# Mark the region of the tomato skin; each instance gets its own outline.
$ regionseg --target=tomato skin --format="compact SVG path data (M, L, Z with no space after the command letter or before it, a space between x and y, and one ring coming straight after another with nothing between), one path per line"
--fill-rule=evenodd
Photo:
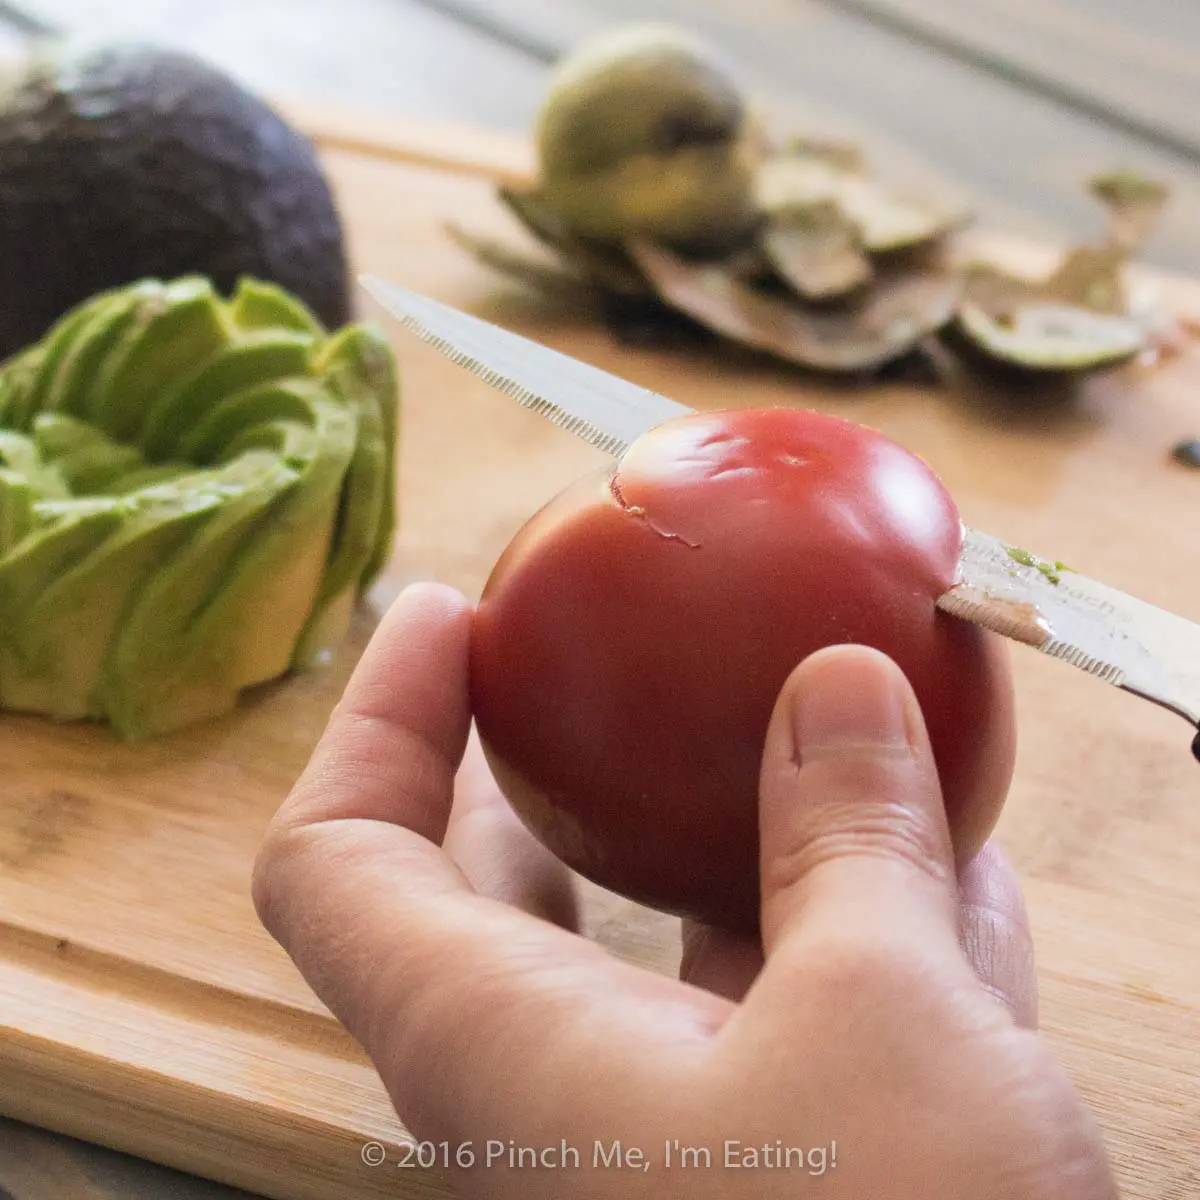
M957 854L965 862L981 847L997 821L1012 774L1015 737L1006 650L998 638L936 610L934 601L953 581L962 543L956 506L936 476L919 459L874 431L823 414L783 408L690 414L641 437L617 466L567 488L525 524L494 568L477 610L472 647L472 702L481 739L502 788L521 819L566 864L606 888L658 909L730 928L754 929L759 913L757 799L765 732L781 687L794 667L814 651L836 643L866 643L892 656L913 684L929 729Z

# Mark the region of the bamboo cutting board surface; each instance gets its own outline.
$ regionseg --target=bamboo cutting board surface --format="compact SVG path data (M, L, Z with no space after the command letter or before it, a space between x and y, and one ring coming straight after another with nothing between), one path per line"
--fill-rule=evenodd
M248 895L249 868L265 825L302 768L380 611L409 579L438 577L475 597L508 538L554 492L604 460L598 453L499 395L406 336L396 335L404 382L399 531L394 558L347 642L327 669L263 689L230 718L138 748L123 747L101 730L0 717L0 1112L284 1200L450 1196L437 1174L395 1167L403 1133L371 1068L256 922ZM791 404L820 407L873 425L924 456L947 482L968 522L1193 618L1200 618L1200 559L1195 534L1200 476L1168 462L1169 447L1200 429L1200 351L1152 372L1135 370L1092 384L1077 412L1012 419L975 400L909 384L853 389L822 384L744 352L623 349L587 320L520 292L476 266L441 230L448 217L479 231L518 236L471 163L525 164L527 149L461 130L388 130L383 140L408 152L347 143L346 126L326 119L318 132L351 236L355 265L500 322L696 406ZM1200 780L1184 722L1024 649L1014 649L1021 738L1018 774L999 834L1024 877L1040 956L1043 1026L1103 1124L1125 1194L1135 1200L1192 1200L1200 1191ZM678 956L676 923L587 888L589 931L617 954L671 972ZM431 170L414 162L425 151L458 160L460 170ZM1200 313L1200 287L1170 284L1172 297ZM365 1142L388 1147L384 1167L362 1162Z

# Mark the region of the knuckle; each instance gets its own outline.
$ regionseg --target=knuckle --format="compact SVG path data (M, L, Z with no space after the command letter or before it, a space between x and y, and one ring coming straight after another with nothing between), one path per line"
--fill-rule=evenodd
M764 887L767 893L792 891L828 864L851 859L872 859L901 865L926 876L934 883L944 887L951 882L952 869L937 829L923 815L902 804L852 800L831 811L827 808L819 814L820 827L799 830L795 842L767 855L762 867Z
M260 921L268 931L277 937L284 931L296 892L307 886L317 886L317 881L338 867L352 870L354 864L350 860L365 850L359 839L343 835L344 823L326 822L312 824L275 821L268 830L256 856L251 875L251 897ZM321 871L310 869L314 857L320 862Z

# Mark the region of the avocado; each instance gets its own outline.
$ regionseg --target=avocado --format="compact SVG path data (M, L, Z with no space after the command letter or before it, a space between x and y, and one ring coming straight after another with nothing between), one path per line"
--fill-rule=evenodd
M105 538L71 564L27 607L14 615L9 639L16 652L10 652L6 669L0 664L0 692L7 707L47 713L62 721L104 715L103 697L99 693L102 669L113 633L128 602L163 558L174 550L187 535L219 508L224 498L218 490L194 487L147 490L137 496L111 502L117 520Z
M157 569L124 622L108 662L107 705L122 728L135 738L151 736L179 724L217 715L233 708L242 689L269 681L286 672L325 568L338 490L353 448L355 429L352 412L314 397L315 428L293 423L279 454L258 450L239 455L233 463L254 463L262 474L224 502L215 518L179 553Z
M101 44L70 40L45 43L0 84L0 284L0 359L41 338L62 315L87 300L140 279L204 275L221 294L229 294L244 275L280 287L293 298L290 328L299 328L310 318L333 330L351 320L352 307L343 228L332 192L311 143L258 98L220 70L186 53L142 43ZM243 295L242 304L250 314L270 291ZM277 313L267 323L281 325Z
M73 326L73 312L64 317L48 335L48 345L64 327L73 329L71 341L41 369L35 408L78 415L86 413L101 367L127 330L135 325L158 305L161 288L156 284L143 284L103 298L100 304L86 305L87 317L77 326Z
M232 710L242 691L311 665L345 635L351 613L392 546L399 386L393 353L380 332L354 324L328 335L302 302L264 281L242 279L228 301L204 277L186 276L170 281L149 279L91 298L61 318L42 341L0 364L0 656L0 707L67 720L105 719L127 740L155 736Z
M209 280L197 277L178 280L164 288L158 305L145 307L142 318L127 329L109 354L86 405L90 419L116 440L125 440L141 429L153 399L178 376L200 367L213 353L227 345L233 332Z
M243 389L306 373L310 348L314 340L312 336L288 330L264 330L251 333L213 353L192 375L183 377L175 387L164 389L153 404L142 428L139 442L147 456L158 456L169 451L179 430L189 428L223 398Z
M536 137L541 196L577 234L607 242L642 236L677 247L728 248L756 224L755 177L761 155L761 132L749 102L721 56L705 42L673 26L652 22L619 27L586 41L556 65L537 120Z
M53 711L60 682L23 634L25 622L40 605L55 581L120 527L122 516L119 501L111 499L56 501L51 509L43 505L40 515L44 523L14 545L0 561L0 706L19 711Z
M34 525L33 507L36 493L32 484L16 472L0 466L0 560L27 535Z
M397 399L399 387L391 351L381 335L367 326L349 327L327 343L317 367L343 401L358 411L359 435L343 489L328 568L311 617L298 642L293 665L302 668L318 661L323 651L344 637L354 599L371 586L390 553L396 523L395 494L390 463L397 450Z
M64 414L50 412L38 414L34 421L33 432L34 443L44 462L55 467L72 494L90 494L108 486L115 480L144 465L144 460L136 448L115 443L102 432L85 423Z

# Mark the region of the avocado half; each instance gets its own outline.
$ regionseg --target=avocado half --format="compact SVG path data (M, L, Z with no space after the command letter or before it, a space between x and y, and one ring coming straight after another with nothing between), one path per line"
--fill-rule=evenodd
M265 104L216 68L185 54L144 44L48 43L0 81L0 358L40 338L66 310L100 292L145 278L202 274L227 294L244 275L275 283L301 299L328 329L338 328L351 319L352 302L343 231L332 193L311 144Z
M43 339L0 365L0 708L68 720L105 720L130 741L165 733L233 710L244 690L313 664L344 637L356 603L383 567L393 543L399 386L393 352L382 334L367 325L348 325L330 334L295 296L247 277L226 300L205 277L187 276L167 282L151 279L100 294L67 313Z

